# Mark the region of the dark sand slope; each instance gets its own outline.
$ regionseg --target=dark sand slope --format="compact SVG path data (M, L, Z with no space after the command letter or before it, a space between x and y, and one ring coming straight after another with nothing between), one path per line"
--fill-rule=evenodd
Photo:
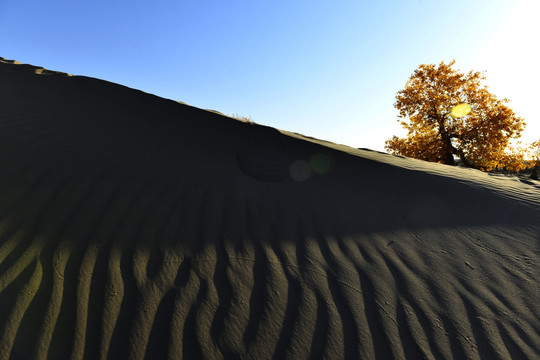
M522 183L517 180L344 147L235 120L103 81L51 72L2 60L0 64L0 359L222 359L321 359L540 359L540 297L538 256L540 249L540 183ZM305 181L294 181L289 170L299 179L307 176L307 162L312 161L314 169Z

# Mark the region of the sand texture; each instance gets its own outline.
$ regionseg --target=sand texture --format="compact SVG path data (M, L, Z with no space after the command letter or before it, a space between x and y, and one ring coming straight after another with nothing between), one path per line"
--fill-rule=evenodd
M540 182L493 175L342 146L275 129L247 123L97 79L60 73L1 59L0 64L0 359L467 359L540 359Z

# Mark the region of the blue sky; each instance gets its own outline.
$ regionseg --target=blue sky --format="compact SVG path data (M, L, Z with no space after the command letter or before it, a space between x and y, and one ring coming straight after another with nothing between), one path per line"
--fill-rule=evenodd
M402 134L393 105L395 93L401 89L418 65L456 59L456 67L462 70L487 70L487 84L495 95L512 99L510 106L529 123L522 139L529 142L540 137L540 119L537 114L539 73L536 50L540 27L535 17L540 13L540 2L533 0L451 0L356 1L342 0L271 0L164 0L148 1L92 0L0 0L0 21L3 31L0 41L0 56L75 74L95 77L122 84L164 97L185 102L197 107L250 117L255 122L352 146L383 150L385 140L395 134Z

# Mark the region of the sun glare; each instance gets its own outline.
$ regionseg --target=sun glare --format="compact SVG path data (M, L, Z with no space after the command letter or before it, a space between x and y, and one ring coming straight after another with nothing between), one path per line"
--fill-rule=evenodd
M455 118L459 118L463 117L467 115L471 112L471 107L469 104L463 103L454 107L451 111L451 116Z

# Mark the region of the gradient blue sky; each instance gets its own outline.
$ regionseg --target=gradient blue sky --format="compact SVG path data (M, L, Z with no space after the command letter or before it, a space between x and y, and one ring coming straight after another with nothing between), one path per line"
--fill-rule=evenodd
M534 0L439 0L370 1L328 0L251 0L160 0L152 1L88 0L0 0L0 23L3 29L0 39L0 56L57 70L109 80L164 97L185 102L197 107L246 116L259 123L352 146L383 150L385 140L395 134L402 134L393 105L396 91L402 89L417 65L457 59L456 67L462 70L487 70L487 84L495 95L512 99L510 106L529 123L522 139L529 142L540 137L540 120L537 114L539 74L537 48L540 26L536 18L540 12L540 1Z

